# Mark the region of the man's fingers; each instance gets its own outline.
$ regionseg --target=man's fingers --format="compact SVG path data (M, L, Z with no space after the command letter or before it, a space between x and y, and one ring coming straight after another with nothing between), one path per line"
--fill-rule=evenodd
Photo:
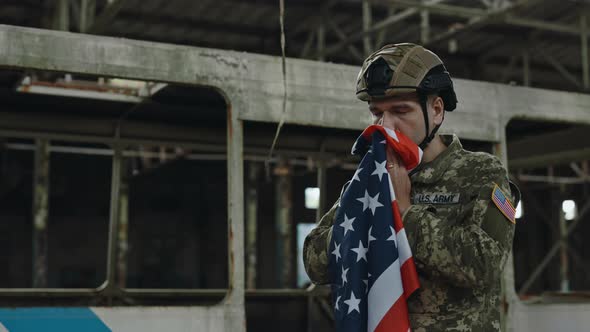
M396 154L392 152L391 154L388 154L388 167L390 164L392 168L394 166L392 165L397 165L404 166L402 161L400 157Z
M394 158L394 154L395 155L392 148L389 146L387 146L386 149L386 153L387 159L389 162L393 162Z

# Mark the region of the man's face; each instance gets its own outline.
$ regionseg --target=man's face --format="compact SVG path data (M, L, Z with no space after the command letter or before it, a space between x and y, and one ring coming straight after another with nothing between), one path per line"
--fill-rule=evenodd
M426 135L423 114L418 97L416 92L402 95L370 100L369 105L369 109L372 114L374 124L379 124L387 128L398 130L411 139L414 143L418 144L422 142ZM433 127L431 103L428 101L428 109L430 130Z

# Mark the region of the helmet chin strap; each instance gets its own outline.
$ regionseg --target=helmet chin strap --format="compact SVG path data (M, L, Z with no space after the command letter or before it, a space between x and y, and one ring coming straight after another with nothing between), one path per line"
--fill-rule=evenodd
M442 123L438 125L436 125L430 133L429 126L427 107L427 102L428 96L422 92L418 92L419 101L422 109L425 125L425 137L423 141L418 145L423 152L427 146L434 138L436 134Z

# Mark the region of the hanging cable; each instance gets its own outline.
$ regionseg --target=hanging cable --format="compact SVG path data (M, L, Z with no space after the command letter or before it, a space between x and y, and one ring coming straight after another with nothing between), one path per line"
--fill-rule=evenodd
M268 156L265 162L265 171L268 180L270 177L270 163L278 138L286 117L287 90L286 67L285 45L286 43L285 39L284 22L284 13L285 9L284 4L284 0L279 0L280 9L279 12L279 18L281 35L280 36L280 42L282 58L282 69L283 91L282 111L281 116Z

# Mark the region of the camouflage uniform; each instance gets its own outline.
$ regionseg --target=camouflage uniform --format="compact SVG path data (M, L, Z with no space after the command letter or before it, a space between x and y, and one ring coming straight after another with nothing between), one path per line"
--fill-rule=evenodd
M511 249L515 225L504 216L491 200L492 190L497 183L505 194L509 194L510 190L506 171L498 159L489 154L465 151L456 136L440 135L447 147L434 161L420 165L411 176L413 205L403 215L404 225L420 277L421 288L408 299L412 331L500 331L500 282L502 268ZM311 280L318 284L330 283L327 272L328 258L328 247L331 229L338 205L337 203L320 221L318 226L306 237L304 248L304 263Z

